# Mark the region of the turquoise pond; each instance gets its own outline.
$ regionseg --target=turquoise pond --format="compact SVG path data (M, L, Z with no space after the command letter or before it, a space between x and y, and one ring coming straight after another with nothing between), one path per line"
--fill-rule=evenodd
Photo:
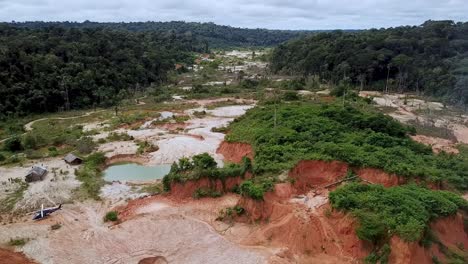
M130 163L128 164L123 164L113 165L107 168L104 172L104 179L109 182L116 181L149 181L159 179L161 179L170 172L171 165L168 164L151 166L145 166L137 164Z

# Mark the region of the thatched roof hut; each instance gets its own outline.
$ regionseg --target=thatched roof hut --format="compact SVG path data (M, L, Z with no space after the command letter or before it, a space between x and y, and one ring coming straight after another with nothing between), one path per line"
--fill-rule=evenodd
M71 153L69 154L64 157L64 161L69 164L72 165L78 165L82 163L82 159Z
M47 170L45 167L39 166L34 166L28 173L25 177L25 181L28 182L32 182L36 181L43 180L48 171Z

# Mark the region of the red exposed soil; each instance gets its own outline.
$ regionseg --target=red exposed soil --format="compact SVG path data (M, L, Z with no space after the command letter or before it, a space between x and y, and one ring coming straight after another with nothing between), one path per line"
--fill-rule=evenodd
M257 223L249 226L249 232L241 237L238 242L247 246L263 246L284 249L276 255L285 262L304 263L362 263L363 259L372 252L372 245L359 239L355 232L356 222L350 215L333 211L328 203L311 207L306 202L313 198L305 198L296 194L310 194L311 189L323 197L328 197L328 191L323 187L341 180L347 173L349 166L345 163L336 161L332 162L318 161L301 161L290 171L289 176L294 179L294 184L288 183L276 184L273 191L266 193L263 200L255 200L241 196L237 204L245 209L245 214L237 218L238 222ZM436 244L427 249L416 243L406 243L396 236L389 241L392 248L389 263L409 264L418 263L432 263L432 257L435 256L443 262L445 258ZM443 245L456 249L461 245L468 249L468 238L464 229L464 223L461 214L436 221L430 226ZM244 181L240 177L227 179L224 186L220 180L211 181L207 178L183 183L176 183L171 185L171 194L165 198L175 203L189 199L198 188L208 188L223 192L227 191ZM364 180L389 187L405 183L402 179L394 175L387 174L380 169L356 169L357 174ZM130 202L126 208L137 208L145 203L144 199ZM132 209L120 211L119 218L125 219L126 214L132 215ZM230 150L238 148L227 144L223 150ZM298 199L305 202L292 202Z
M335 213L325 216L325 212L329 211L328 205L313 213L302 204L292 204L287 202L294 191L292 186L288 184L281 184L276 186L274 191L266 194L263 202L242 197L238 204L246 210L250 222L257 222L263 220L264 224L260 225L244 239L243 243L250 246L255 245L267 245L280 248L287 248L289 257L300 256L293 261L300 263L314 263L318 261L322 263L355 263L369 254L371 248L356 237L354 230L355 225L353 219L343 214Z
M327 185L338 181L346 175L348 170L348 166L346 163L337 161L328 162L324 161L308 160L300 161L289 173L289 177L293 178L295 181L294 187L301 193L306 193L311 189Z
M35 264L37 263L33 261L26 257L23 253L11 251L9 250L0 248L0 264Z
M431 224L431 228L442 243L446 245L463 245L463 248L468 249L468 236L464 228L464 222L463 217L460 213L456 215L452 216L440 219L439 219Z
M243 160L241 159L245 156L248 157L253 160L253 151L252 146L246 143L231 143L223 141L217 150L217 153L221 154L224 156L224 160L228 162L235 163L239 163Z
M246 179L250 178L251 176L250 174L246 174L244 178L240 177L227 177L224 183L219 179L215 180L212 180L206 177L204 177L196 181L188 181L184 183L171 183L171 197L178 199L184 199L191 198L196 190L202 188L214 190L218 192L224 193L232 190L235 186L240 184Z
M391 187L400 185L406 183L405 179L393 174L389 174L384 171L379 169L369 168L361 168L363 169L358 169L355 171L356 173L360 178L373 184L380 184L386 187Z

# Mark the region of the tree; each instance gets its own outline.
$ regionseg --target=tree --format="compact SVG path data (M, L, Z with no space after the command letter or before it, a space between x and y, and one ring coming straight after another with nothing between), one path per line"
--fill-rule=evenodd
M22 145L21 140L19 137L15 136L6 140L4 143L4 148L7 152L8 151L14 152L23 150L23 146Z

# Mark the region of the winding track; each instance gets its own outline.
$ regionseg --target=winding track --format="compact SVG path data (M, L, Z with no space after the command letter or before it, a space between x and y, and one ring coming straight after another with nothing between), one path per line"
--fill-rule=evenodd
M21 136L26 134L28 132L33 130L33 128L32 126L37 122L47 120L64 120L80 118L90 116L90 115L105 111L107 110L98 110L100 111L95 111L87 112L84 114L79 116L65 117L46 118L42 118L34 120L24 125L24 130L27 132L20 134ZM10 137L0 140L0 144L1 143L13 137L14 136Z

